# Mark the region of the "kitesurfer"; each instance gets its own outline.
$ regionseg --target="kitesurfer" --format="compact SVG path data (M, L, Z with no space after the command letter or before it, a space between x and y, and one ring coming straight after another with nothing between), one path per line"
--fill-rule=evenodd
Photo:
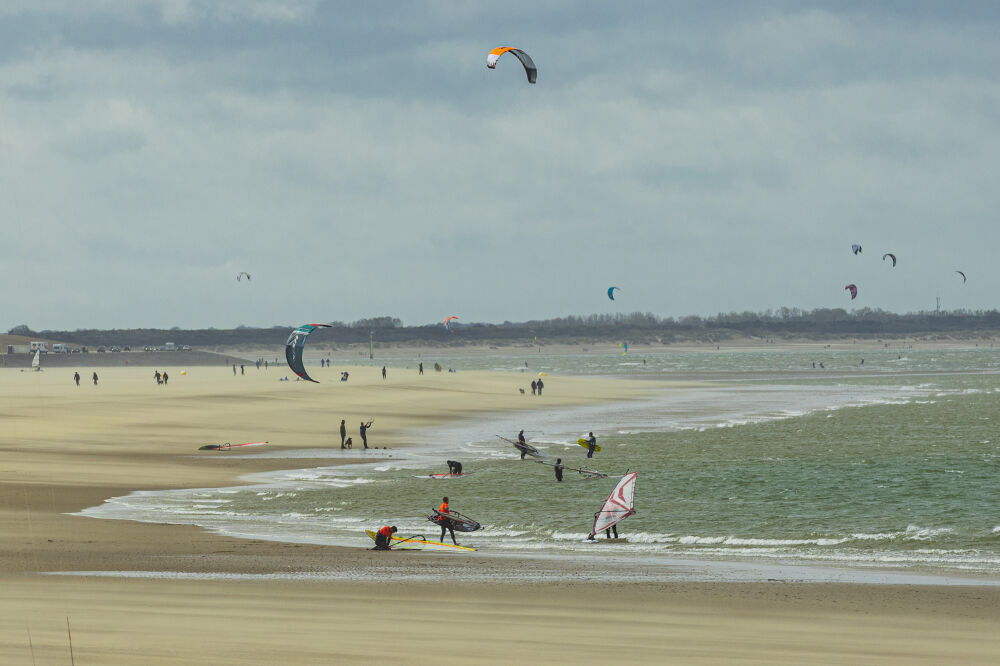
M587 458L592 458L596 448L597 444L597 440L592 431L591 433L590 431L588 441L588 451Z
M447 517L450 513L449 505L447 496L445 496L437 511L438 513L438 522L440 523L442 532L439 540L443 542L446 531L450 532L452 540L455 545L458 545L455 537L454 528L454 522Z
M524 435L524 431L525 430L521 429L517 437L518 448L521 453L521 459L524 460L527 452L527 446L526 441Z
M391 536L397 532L397 526L384 526L378 530L375 539L375 545L374 550L390 550Z
M554 467L555 477L557 482L563 482L563 471L564 467L561 463L561 458L557 458L556 463Z
M346 428L346 420L342 419L340 426L341 446L343 450L345 448Z
M453 474L458 475L462 474L462 470L463 466L461 462L449 460L448 459L447 464L449 469L449 473Z
M366 424L363 420L360 424L360 436L364 444L364 448L367 449L369 448L367 442L366 434L368 429L372 424L374 419L372 419Z

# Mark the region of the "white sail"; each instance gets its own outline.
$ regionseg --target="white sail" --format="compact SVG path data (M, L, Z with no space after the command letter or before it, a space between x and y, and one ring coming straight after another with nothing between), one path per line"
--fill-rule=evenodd
M40 350L36 350L35 354L31 363L31 367L36 370L40 369Z
M595 535L599 532L607 529L634 513L634 498L637 474L633 472L623 477L618 483L596 515L591 535Z

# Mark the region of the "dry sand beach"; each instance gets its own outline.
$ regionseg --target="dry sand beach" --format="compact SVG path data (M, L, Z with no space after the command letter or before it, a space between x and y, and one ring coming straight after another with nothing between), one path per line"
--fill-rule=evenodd
M73 656L77 664L384 663L400 659L418 663L592 663L630 660L645 663L995 663L1000 644L1000 588L771 583L596 583L576 581L581 563L538 562L483 554L457 560L454 554L371 552L367 550L222 537L194 527L93 519L70 514L138 489L183 488L239 484L243 474L291 467L288 460L195 451L203 443L269 440L268 450L339 448L336 432L341 417L351 424L375 415L371 444L392 450L407 446L407 433L492 411L534 409L631 399L651 390L684 390L685 385L588 378L549 377L544 402L519 394L528 377L506 373L428 373L392 368L385 383L374 368L354 368L349 383L336 382L334 373L316 373L323 385L276 381L290 372L283 366L260 373L249 366L245 377L222 367L169 368L169 386L156 386L150 368L96 368L100 385L93 387L87 367L80 387L73 386L71 368L31 373L0 371L0 527L3 537L0 549L0 663L69 663L68 616L72 631ZM461 571L489 572L497 579L524 568L559 574L542 582L462 582ZM401 570L454 568L455 582L433 584L393 578ZM51 574L74 571L99 572L140 571L175 572L188 575L155 579ZM296 580L292 573L347 572L346 580ZM350 581L351 571L366 571L365 582ZM338 463L364 460L356 449ZM294 466L309 467L311 460L298 458Z

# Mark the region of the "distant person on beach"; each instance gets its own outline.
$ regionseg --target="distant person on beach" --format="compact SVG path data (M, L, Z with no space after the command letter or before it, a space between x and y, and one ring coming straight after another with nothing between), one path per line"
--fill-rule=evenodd
M390 550L391 536L397 532L397 528L394 526L384 526L376 532L375 543L373 550Z
M240 374L243 375L245 374L245 367L242 363L240 366Z
M450 513L448 496L446 496L437 510L438 514L438 521L441 527L441 532L440 541L443 541L445 536L446 530L450 532L452 540L455 545L458 545L455 537L453 521L447 517Z
M423 364L421 361L418 365L419 375L423 375L424 373Z
M74 379L76 386L80 385L81 376L80 378L79 372L74 372Z
M590 431L588 441L588 451L587 458L592 458L596 448L597 444L596 436Z
M449 460L446 462L449 469L449 473L458 475L462 473L463 466L461 462Z
M367 449L369 448L367 442L366 434L368 429L371 427L374 419L372 419L366 424L363 420L360 424L360 436L364 444L364 448Z
M524 431L525 430L521 429L517 437L518 448L521 453L521 459L524 460L526 455L527 449L526 450L527 444L524 435Z
M157 386L162 384L162 379L160 374L158 370L154 370L154 378L156 382Z
M167 385L168 381L168 375L166 371L164 371L162 375L162 380L164 385Z
M563 471L564 467L561 463L561 458L557 458L556 463L554 467L555 477L557 482L563 482Z
M233 372L233 375L236 376L236 364L233 364L232 368Z
M540 377L537 381L537 393L539 396L542 395L542 390L544 387L543 381Z
M96 387L98 384L98 375L95 370L92 376L93 383Z
M341 446L342 449L345 448L346 428L346 420L342 419L340 426Z
M531 385L530 384L531 388L532 395L536 395L537 386L537 382L534 380L532 380Z
M386 367L384 365L382 368L382 379L386 381L387 375Z

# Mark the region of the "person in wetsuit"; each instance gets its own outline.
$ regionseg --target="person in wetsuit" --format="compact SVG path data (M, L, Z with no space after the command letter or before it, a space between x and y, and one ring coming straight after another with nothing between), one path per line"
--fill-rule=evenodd
M343 450L345 448L346 434L346 420L342 419L340 426L341 446Z
M561 463L561 458L557 458L556 463L554 467L555 477L557 482L563 482L563 466Z
M372 419L367 423L362 421L360 424L360 430L359 430L361 438L364 444L364 448L367 449L369 448L367 442L367 436L366 438L367 431L372 425L374 419Z
M374 550L390 550L391 536L397 532L397 528L394 526L384 526L376 533Z
M588 451L587 458L592 458L596 448L597 444L596 438L592 432L590 432L588 442Z
M526 448L524 448L526 445L526 441L524 435L524 431L525 430L521 429L517 437L517 441L520 446L518 447L521 453L521 459L524 460L527 452Z
M439 514L438 517L438 521L441 526L441 535L439 540L443 542L446 531L450 532L452 540L455 545L458 545L457 542L454 531L454 522L450 519L446 517L450 512L448 501L448 497L443 497L443 501L437 510Z
M461 462L449 460L448 459L447 464L449 469L449 473L458 475L462 473L463 466Z

